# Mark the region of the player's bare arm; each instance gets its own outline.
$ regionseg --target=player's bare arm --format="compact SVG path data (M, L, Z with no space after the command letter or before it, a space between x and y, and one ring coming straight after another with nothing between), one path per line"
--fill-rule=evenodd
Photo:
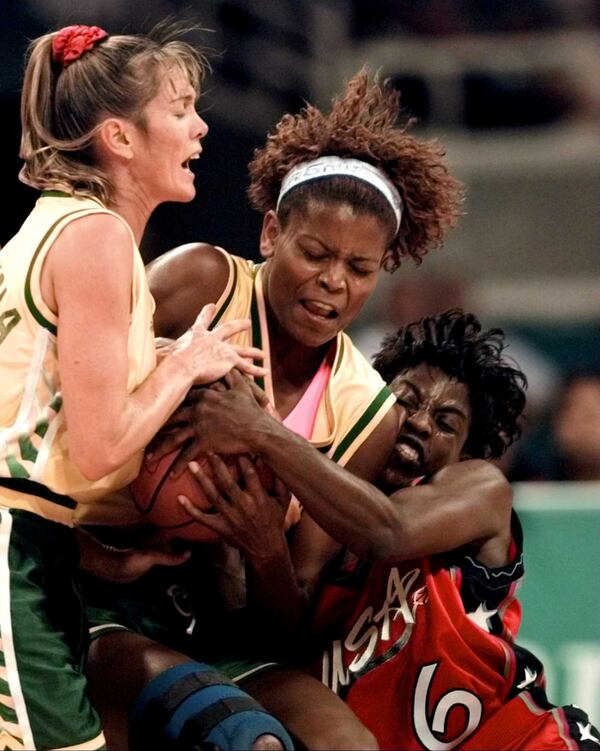
M287 462L279 441L271 434L261 433L257 442L259 453L274 469L305 506L306 510L325 531L361 558L384 560L403 560L453 549L465 545L471 545L477 555L486 555L488 565L503 565L499 558L508 554L510 512L512 497L510 486L500 471L489 463L479 460L460 462L441 470L430 483L400 490L390 498L371 484L335 466L328 468L335 482L323 482L323 474L303 472L301 468L311 465L311 447L299 444L293 448L297 463L292 466Z
M325 459L316 449L288 431L260 409L240 382L240 389L203 395L197 406L198 426L205 422L213 427L203 440L205 449L224 452L250 451L260 454L304 505L317 524L360 557L383 559L407 559L469 544L478 548L496 538L507 551L510 509L512 497L510 487L501 472L491 464L480 460L469 460L454 464L438 473L432 482L399 491L391 498L366 481Z
M272 648L274 639L283 646L297 642L305 622L308 600L307 594L298 582L286 536L286 515L290 501L290 494L280 480L274 479L267 491L263 485L264 478L248 457L240 456L238 460L243 488L233 479L229 469L218 455L210 455L208 459L213 479L198 463L191 463L191 468L203 492L218 514L205 514L189 503L184 503L191 516L215 531L227 542L237 547L243 552L248 564L248 600L251 611L263 616L265 612L270 615L267 627L261 617L261 630ZM308 519L303 517L290 533L296 538Z
M217 301L226 286L229 270L225 256L213 246L205 243L191 243L172 249L158 258L147 266L147 276L151 292L156 302L156 309L154 319L156 337L174 338L179 336L190 327L204 305Z
M207 328L212 314L209 308L194 321L188 332L177 340L173 350L135 392L129 394L127 389L128 355L127 347L132 275L131 235L122 222L105 214L76 220L57 239L48 255L42 277L47 303L59 317L57 343L61 366L61 380L73 460L88 479L97 479L111 473L147 444L165 420L183 399L193 381L202 373L209 382L236 365L244 367L248 364L225 340L247 326L250 322L231 322L233 328L208 333ZM82 244L87 250L84 258L81 253Z
M261 627L270 640L271 648L274 640L284 648L292 643L300 649L302 639L307 636L307 620L311 611L310 607L324 567L340 550L341 546L319 527L306 512L289 533L289 546L283 522L289 494L285 498L276 488L266 492L252 463L242 456L239 460L243 475L243 489L232 477L225 463L216 454L209 456L212 479L200 465L191 462L190 467L204 493L219 513L215 514L204 513L183 497L181 502L193 518L214 530L224 539L242 550L249 565L249 605L261 618ZM264 623L264 613L269 613L268 628Z
M435 474L429 482L398 490L389 500L393 507L394 518L393 533L382 527L379 534L372 534L377 541L373 556L389 560L401 560L448 551L464 546L469 547L474 556L490 567L497 567L507 564L510 539L510 519L512 504L512 490L503 473L494 465L484 460L477 459L463 461L448 465ZM383 541L386 534L389 540Z

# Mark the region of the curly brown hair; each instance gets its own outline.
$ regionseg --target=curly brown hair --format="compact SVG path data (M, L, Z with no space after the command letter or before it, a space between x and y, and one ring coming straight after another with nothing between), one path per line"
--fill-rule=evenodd
M378 75L371 76L366 68L362 68L347 84L342 95L333 99L331 112L327 115L309 103L298 115L285 114L262 148L256 149L249 167L251 182L248 192L252 205L262 213L275 209L283 177L296 165L326 155L360 159L381 169L399 190L404 203L401 227L396 235L391 209L377 191L365 184L359 202L355 178L338 177L303 184L286 195L277 213L284 224L290 208L302 210L310 199L346 201L358 209L379 215L391 228L391 255L386 264L386 270L393 271L399 266L403 257L411 256L418 265L429 250L442 246L447 231L456 225L464 197L463 185L450 174L444 161L445 150L437 141L420 141L406 131L415 123L412 118L399 125L400 95L387 80L381 82ZM325 185L337 180L337 189L333 191Z

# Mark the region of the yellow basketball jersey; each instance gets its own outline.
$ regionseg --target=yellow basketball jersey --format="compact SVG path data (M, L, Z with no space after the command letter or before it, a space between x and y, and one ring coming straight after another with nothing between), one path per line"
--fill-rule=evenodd
M57 317L45 304L40 293L40 272L45 258L54 241L69 222L92 213L112 213L95 200L48 191L43 194L19 231L0 252L0 462L0 480L9 486L0 485L0 505L28 510L55 521L72 524L77 504L90 504L113 490L124 486L134 478L140 466L142 452L120 469L97 481L88 481L70 460L62 406L59 366L56 349ZM156 366L152 318L155 305L148 287L143 263L132 233L133 280L128 347L129 363L128 392L134 391Z
M319 405L311 439L311 443L343 467L372 433L395 402L395 398L383 380L354 345L348 335L342 332L337 335L335 356L329 381ZM237 343L259 347L265 351L264 366L269 369L269 375L264 379L257 379L273 404L274 400L273 388L270 376L271 371L268 330L262 280L264 266L232 255L219 248L228 260L230 271L228 282L217 304L217 310L212 324L238 318L251 317L252 329L238 334Z
M381 377L354 346L350 338L344 333L339 333L336 338L334 359L329 380L320 399L310 442L317 448L343 467L369 437L395 403L396 399ZM263 287L264 263L259 264L234 256L219 248L228 261L230 272L226 287L217 303L217 308L212 324L240 318L251 318L252 328L237 335L235 342L241 345L252 345L260 348L265 352L264 366L270 371L266 378L256 379L274 405L274 392L270 376L271 370L269 336ZM229 610L242 607L246 599L245 569L242 556L236 548L223 544L214 547L212 564L218 571L217 577L224 607ZM297 514L291 520L294 524L300 519L301 507L293 497L292 504L296 504Z

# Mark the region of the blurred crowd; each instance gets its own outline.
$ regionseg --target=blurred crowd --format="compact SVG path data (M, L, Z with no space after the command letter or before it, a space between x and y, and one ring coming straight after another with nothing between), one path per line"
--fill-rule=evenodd
M600 24L600 9L597 3L590 0L493 0L434 0L424 3L419 0L408 0L399 4L393 0L376 0L367 4L357 0L353 4L353 33L357 36L362 36L406 31L429 35L466 34L493 32L526 32L571 27L585 27L591 24Z

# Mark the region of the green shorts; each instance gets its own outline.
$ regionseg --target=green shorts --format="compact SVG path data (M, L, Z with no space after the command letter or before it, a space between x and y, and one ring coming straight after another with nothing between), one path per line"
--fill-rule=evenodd
M0 508L0 748L21 749L105 749L105 743L99 719L86 697L86 680L81 670L89 642L78 586L78 545L72 529L25 511Z
M177 568L157 567L131 584L115 584L90 576L83 576L83 590L86 614L90 630L90 638L94 639L118 630L133 631L184 654L197 661L208 663L232 680L240 681L277 664L252 654L252 650L237 649L235 630L228 627L218 605L218 597L209 585L209 577L201 561L193 557L189 563Z

